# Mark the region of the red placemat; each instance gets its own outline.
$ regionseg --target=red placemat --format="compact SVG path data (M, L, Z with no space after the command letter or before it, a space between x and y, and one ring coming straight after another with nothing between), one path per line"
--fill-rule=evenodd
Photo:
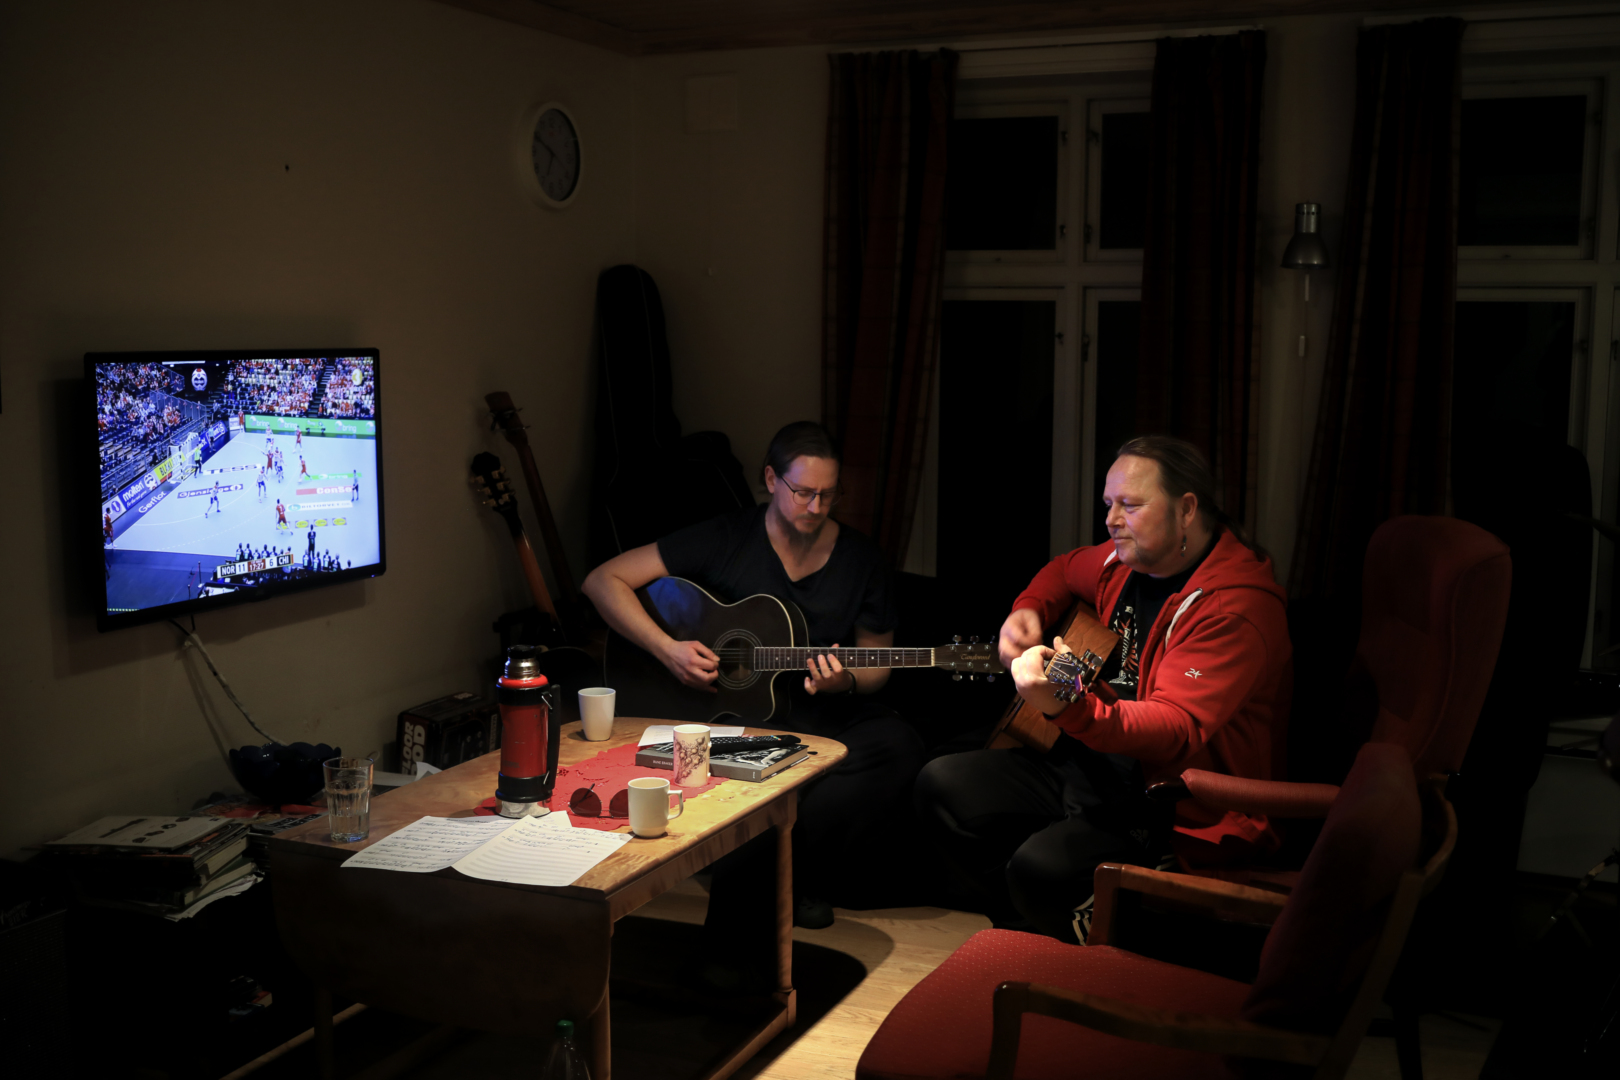
M566 810L574 790L595 784L595 792L601 799L604 810L613 794L626 788L631 779L644 776L672 777L672 772L635 764L634 759L639 748L633 744L602 751L592 758L571 767L560 767L552 798L548 804L555 811ZM612 831L629 824L627 819L607 817L591 818L569 815L573 826L594 828L604 831ZM688 800L725 782L727 778L712 776L707 784L683 789ZM496 813L497 800L493 796L479 805L473 813L480 816L490 816Z

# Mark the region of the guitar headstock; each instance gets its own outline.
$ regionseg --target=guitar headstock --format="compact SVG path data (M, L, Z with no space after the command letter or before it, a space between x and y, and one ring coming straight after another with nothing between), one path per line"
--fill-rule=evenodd
M982 676L991 681L1005 670L999 659L995 641L981 642L975 637L965 644L958 635L951 644L937 647L933 650L935 666L952 672L953 681L961 681L965 675L970 681Z
M514 530L522 529L515 497L511 490L511 484L506 477L499 458L492 453L481 452L472 460L469 484L480 497L483 503L501 515Z
M1056 653L1048 662L1044 671L1045 678L1053 685L1054 695L1060 700L1072 703L1088 692L1099 675L1103 664L1103 659L1089 649L1079 654L1071 652Z

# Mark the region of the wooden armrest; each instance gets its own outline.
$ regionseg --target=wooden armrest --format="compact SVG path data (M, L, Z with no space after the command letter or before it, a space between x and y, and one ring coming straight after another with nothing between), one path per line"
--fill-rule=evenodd
M1335 785L1249 779L1200 769L1187 769L1180 776L1193 799L1210 809L1293 818L1324 818L1340 790Z
M1204 909L1214 917L1227 921L1272 924L1281 912L1288 897L1274 892L1211 878L1166 872L1128 865L1102 864L1094 873L1094 904L1088 944L1108 944L1118 891L1124 889Z
M1171 1048L1271 1060L1309 1066L1321 1063L1330 1048L1332 1039L1234 1019L1160 1009L1090 994L1023 982L1003 982L995 991L993 1001L993 1031L988 1080L1012 1080L1024 1012L1030 1012L1066 1020L1112 1035Z

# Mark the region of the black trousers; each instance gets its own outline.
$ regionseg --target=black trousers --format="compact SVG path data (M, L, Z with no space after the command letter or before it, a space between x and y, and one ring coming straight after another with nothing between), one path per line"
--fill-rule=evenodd
M916 811L922 832L946 864L962 894L958 902L987 914L997 925L1029 928L1072 943L1088 925L1094 868L1105 861L1154 866L1168 851L1174 808L1147 800L1140 765L1126 756L1100 754L1065 736L1046 755L1024 748L967 752L934 759L920 772L915 789Z
M914 728L887 706L863 696L841 695L819 699L795 693L790 715L759 726L837 740L847 746L848 756L830 771L799 789L798 818L792 832L794 888L797 894L814 896L839 906L860 908L876 906L892 893L904 875L894 857L896 835L908 832L910 789L925 759L924 743ZM757 839L714 864L707 924L716 928L770 917L775 833Z

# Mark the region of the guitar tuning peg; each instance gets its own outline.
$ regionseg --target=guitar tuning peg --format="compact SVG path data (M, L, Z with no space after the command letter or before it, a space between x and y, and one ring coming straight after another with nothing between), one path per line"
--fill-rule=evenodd
M976 634L970 638L970 644L979 644L979 638Z
M953 643L959 644L963 641L960 635L953 635L952 639Z
M986 677L986 682L992 683L996 681L997 676L994 674L988 674Z
M977 675L969 675L969 681L977 681Z
M954 672L951 677L953 681L959 682L963 680L963 675L959 672Z

